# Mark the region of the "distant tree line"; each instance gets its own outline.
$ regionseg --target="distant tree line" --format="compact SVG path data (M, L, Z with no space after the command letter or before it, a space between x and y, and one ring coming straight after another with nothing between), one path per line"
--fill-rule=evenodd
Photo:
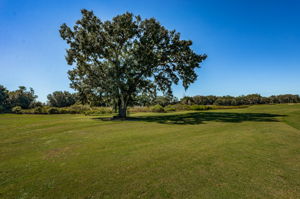
M21 109L28 109L45 106L60 107L67 107L72 105L76 103L78 100L77 94L72 94L67 91L56 91L51 94L47 95L48 101L47 103L43 103L36 100L37 96L32 88L27 89L25 86L18 86L20 87L16 90L12 91L7 90L3 85L0 85L0 113L3 112L11 112L11 111L14 107L18 107Z
M269 97L264 97L258 94L251 94L247 95L244 95L235 97L233 96L215 96L211 95L207 96L201 96L199 95L191 97L187 96L182 98L180 101L180 103L188 105L214 105L233 106L244 105L265 104L271 104L292 103L300 103L300 96L298 95L287 94L281 95L273 95Z
M232 96L213 96L215 95L202 96L198 95L194 96L186 96L178 100L176 97L170 96L139 95L135 97L130 105L131 106L145 107L158 105L162 107L165 107L169 105L181 104L186 105L207 105L230 106L252 105L257 104L269 104L292 103L300 103L300 96L298 95L287 94L283 95L273 95L269 97L264 97L258 94L251 94L249 95L244 95L236 97ZM102 102L100 104L96 95L88 101L84 101L78 93L71 93L67 91L55 91L47 96L48 101L44 103L37 101L37 96L32 88L27 89L25 86L20 86L17 90L11 91L7 90L4 86L0 85L0 112L11 112L13 108L26 109L30 109L44 106L61 108L71 106L75 104L86 104L91 106L104 107L113 107L114 104Z
M24 109L32 108L36 106L43 105L40 103L35 101L37 97L35 94L33 89L31 87L28 91L26 87L22 86L20 86L17 90L13 91L8 91L4 86L0 85L0 112L6 112L10 110L11 110L12 107L14 107L18 106Z

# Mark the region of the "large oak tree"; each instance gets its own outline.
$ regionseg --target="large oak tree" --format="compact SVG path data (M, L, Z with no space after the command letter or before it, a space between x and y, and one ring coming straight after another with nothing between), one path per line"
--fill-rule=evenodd
M87 101L90 99L97 99L113 105L118 108L119 117L126 117L127 106L131 103L135 96L147 93L156 93L158 90L167 95L172 95L172 84L178 84L180 81L185 89L196 80L197 76L195 70L206 57L206 55L197 54L191 49L192 41L180 39L180 34L174 30L168 30L153 18L147 19L143 19L139 16L135 16L131 13L126 13L118 15L111 20L106 21L102 21L91 11L83 9L81 12L83 17L71 28L64 24L60 28L61 37L67 42L68 46L66 58L68 64L76 66L69 73L69 77L71 81L71 87L79 91L80 96Z

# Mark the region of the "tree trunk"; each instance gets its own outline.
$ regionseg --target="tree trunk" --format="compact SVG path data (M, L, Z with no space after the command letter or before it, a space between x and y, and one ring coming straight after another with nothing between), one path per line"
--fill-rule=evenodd
M127 107L125 106L120 105L119 107L119 111L118 116L120 118L126 118L127 112Z
M118 117L121 118L126 118L127 114L127 100L126 102L122 96L118 103Z

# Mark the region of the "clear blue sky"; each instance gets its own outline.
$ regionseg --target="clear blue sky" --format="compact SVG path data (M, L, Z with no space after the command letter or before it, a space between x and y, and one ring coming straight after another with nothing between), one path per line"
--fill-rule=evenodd
M198 71L199 79L185 92L181 86L174 86L174 94L178 97L185 95L239 95L253 93L259 93L266 96L274 94L282 94L287 93L300 94L300 1L296 0L229 0L191 1L183 0L179 1L157 0L146 1L140 0L135 1L73 0L0 0L0 83L11 90L15 89L20 85L34 88L41 101L46 101L46 95L56 90L66 90L73 91L69 87L69 81L67 75L68 66L64 58L66 46L65 42L60 38L58 30L60 25L65 22L69 25L73 25L75 21L81 17L80 12L81 8L92 9L97 16L105 20L127 11L139 14L144 18L155 17L166 27L181 32L184 39L190 39L194 42L193 49L199 53L206 53L209 57Z

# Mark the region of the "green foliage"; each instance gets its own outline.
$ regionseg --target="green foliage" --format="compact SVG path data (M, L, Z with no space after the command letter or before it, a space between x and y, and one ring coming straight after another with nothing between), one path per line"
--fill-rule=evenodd
M235 98L231 96L225 96L217 98L217 100L213 103L216 105L227 105L231 106L238 105L238 104Z
M0 113L1 113L5 112L6 108L2 105L0 105Z
M143 95L156 94L156 91L160 91L168 95L172 95L172 84L177 84L181 81L185 89L198 78L195 69L200 67L200 63L206 58L206 55L198 55L191 49L192 41L188 40L182 40L179 33L174 30L170 31L163 26L154 18L147 19L143 19L139 16L135 16L131 13L126 13L118 15L109 21L101 21L92 11L82 10L82 18L71 28L64 24L60 27L60 35L66 41L69 46L66 57L67 63L76 67L68 72L71 83L71 87L77 90L82 100L88 102L97 99L118 109L120 117L126 117L126 112L127 106L133 104L136 96Z
M56 91L51 94L50 93L47 97L49 105L55 107L65 107L70 106L76 103L76 98L75 94L72 94L67 91Z
M200 111L209 110L216 109L214 110L221 109L234 109L245 108L249 107L245 105L235 106L228 106L210 105L188 105L180 104L176 104L174 105L169 105L164 108L164 109L166 112L179 111L190 111L188 110L195 111Z
M31 87L28 92L26 88L27 87L21 86L17 90L9 92L9 102L11 107L20 106L22 109L26 109L31 108L31 104L34 103L34 102L37 97L34 93L34 91Z
M192 105L188 108L191 110L207 110L212 109L212 107L204 105Z
M48 111L49 107L45 106L39 106L34 108L28 109L22 109L22 114L48 114Z
M177 111L176 110L176 108L174 106L170 105L169 105L165 107L164 106L164 111L167 112Z
M59 114L60 112L58 108L52 107L47 110L48 114Z
M151 111L152 107L150 106L133 106L135 107L130 107L129 110L129 112L151 112L152 110Z
M158 104L164 107L168 105L174 104L178 103L178 99L175 97L171 95L161 96L153 96L144 94L142 95L136 96L134 100L133 105L140 107L142 107L154 105Z
M272 95L274 96L269 97L269 103L275 104L278 103L300 103L300 96L298 95L284 94L286 95L276 95L278 96Z
M28 91L25 86L20 86L18 90L13 91L9 91L4 87L0 84L0 113L3 112L8 112L12 111L12 107L20 106L22 109L26 109L33 108L37 106L42 106L42 103L34 100L38 97L34 94L34 91L31 87Z
M98 115L105 114L109 114L113 113L113 110L109 107L93 107L92 110L88 111L87 111L83 114L88 115Z
M186 96L184 97L180 100L181 103L187 105L191 105L195 103L193 99L193 97Z
M92 108L88 105L82 105L77 104L73 105L64 109L69 110L70 113L78 113L78 114L87 112L88 111L92 110Z
M81 114L92 115L105 114L109 114L113 112L111 107L91 107L88 105L72 105L74 106L66 107L61 107L63 108L45 106L33 108L34 109L23 109L18 113L29 114Z
M175 105L171 105L167 107L172 107L173 108L177 111L190 110L189 106L190 107L189 105L179 104L173 104Z
M4 86L0 85L0 113L8 111L9 107L10 109L9 98L9 94L7 93L9 93L7 89Z
M45 106L45 104L39 101L35 101L30 104L30 108L33 108Z
M47 113L47 109L44 107L37 107L33 109L33 113L36 114L46 114Z
M132 103L133 105L141 107L144 107L152 105L155 103L155 96L151 95L152 94L146 95L148 94L144 94L136 96L135 95L134 101Z
M168 105L177 103L178 101L179 100L175 97L171 96L157 96L154 101L155 104L158 104L164 107Z
M152 113L153 112L161 112L159 113L165 112L164 107L162 107L162 106L158 104L154 106L151 108Z
M22 107L20 106L16 106L12 108L12 112L17 114L21 114L22 112Z
M181 104L190 105L210 105L229 106L252 105L257 104L264 104L285 103L300 103L300 96L298 95L290 95L292 94L281 95L266 97L262 97L261 95L257 94L251 94L247 95L244 95L236 97L230 96L199 96L199 95L191 97L187 96L182 98L180 101Z

